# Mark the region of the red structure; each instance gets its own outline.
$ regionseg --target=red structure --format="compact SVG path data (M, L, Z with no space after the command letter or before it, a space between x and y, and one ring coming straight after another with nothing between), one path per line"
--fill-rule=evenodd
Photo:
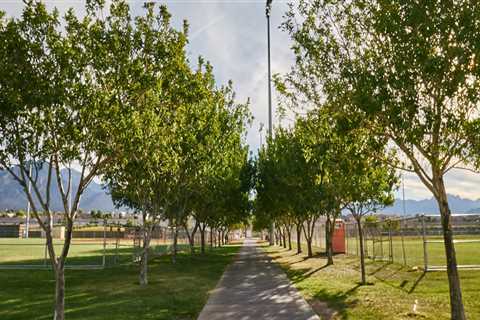
M333 253L344 253L346 252L345 247L345 224L343 220L338 218L335 222L335 228L334 228L332 244L333 248Z

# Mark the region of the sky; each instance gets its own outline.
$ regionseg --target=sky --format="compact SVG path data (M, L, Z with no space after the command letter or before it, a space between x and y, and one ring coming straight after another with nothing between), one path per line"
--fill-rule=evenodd
M248 130L247 141L253 151L257 150L261 140L265 141L265 128L261 139L259 129L261 123L268 125L267 33L264 0L167 0L154 2L166 4L172 14L173 23L177 28L181 27L184 19L189 20L190 30L188 51L191 62L195 63L200 54L214 66L214 73L220 85L232 79L239 103L250 99L250 105L254 120L252 127ZM288 0L274 0L272 4L271 21L271 55L272 73L285 74L294 63L294 57L291 51L291 42L289 36L279 28L287 8ZM466 198L475 199L480 198L480 176L467 171L453 170L446 175L447 192ZM405 194L406 199L419 199L432 198L431 194L413 174L404 174ZM56 7L62 12L71 6L81 15L83 11L84 0L43 0L51 8ZM0 0L0 10L6 11L9 16L20 16L23 5L22 0ZM128 1L134 14L141 14L144 1ZM272 100L275 111L277 96L274 90ZM401 194L398 190L396 195L400 198ZM274 125L279 121L274 117Z

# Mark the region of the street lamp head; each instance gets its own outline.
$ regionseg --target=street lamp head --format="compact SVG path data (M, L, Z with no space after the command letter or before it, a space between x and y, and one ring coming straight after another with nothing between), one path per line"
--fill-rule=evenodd
M271 8L271 4L273 0L267 0L266 3L266 16L269 17L270 15Z

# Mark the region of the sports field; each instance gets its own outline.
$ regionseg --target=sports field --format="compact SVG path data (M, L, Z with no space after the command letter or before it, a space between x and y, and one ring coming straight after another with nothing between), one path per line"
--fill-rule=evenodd
M393 262L404 264L414 267L416 266L424 268L424 242L421 236L416 237L409 236L403 238L399 236L392 236L392 242ZM457 262L459 266L466 265L476 265L480 266L480 242L478 242L480 235L459 235L455 237L455 246L457 257ZM437 266L444 266L446 261L443 240L442 236L428 236L426 248L428 263L428 267ZM378 258L383 257L386 261L390 256L390 244L387 237L384 237L382 242L367 240L366 244L368 255ZM358 255L358 242L354 237L347 239L347 252L354 255ZM404 258L404 251L405 253L405 261Z
M448 282L446 272L431 272L425 273L421 270L413 270L409 267L404 267L396 263L383 262L366 259L368 285L363 286L359 285L360 276L359 257L354 255L335 255L334 260L334 265L326 266L326 259L319 248L314 248L314 258L307 258L305 253L297 255L295 250L290 251L278 247L265 247L266 251L283 267L290 279L317 312L326 319L381 319L402 320L409 319L446 320L450 319ZM480 271L463 270L459 272L461 279L463 298L468 319L480 319ZM469 259L461 249L462 254L459 258L464 260ZM419 243L411 240L410 244L414 247ZM474 251L471 255L477 255Z
M137 265L130 262L113 266L109 268L96 270L66 270L66 318L71 320L76 319L102 320L107 319L123 320L146 319L165 320L176 319L195 320L207 299L209 291L214 288L225 268L231 261L239 249L240 245L232 245L209 250L203 255L191 255L187 252L179 253L177 261L174 265L169 256L165 255L153 257L149 264L149 285L144 287L138 285L139 270ZM0 319L19 320L43 320L52 319L54 287L53 273L49 270L0 270ZM77 255L68 259L86 259L90 261L98 259L87 256L89 252L96 256L100 247L94 246L79 246L71 252ZM5 251L10 255L20 250L2 249L0 256L3 261Z
M135 250L132 239L123 239L116 243L116 239L106 239L104 248L104 242L102 238L88 239L74 239L71 244L67 260L67 268L84 267L102 267L105 259L105 266L117 264L132 262ZM0 268L12 268L16 266L28 268L34 268L49 267L48 255L46 251L45 239L37 238L24 239L14 238L0 238ZM167 252L170 248L170 244L163 241L153 239L151 243L152 251L156 254L162 254ZM63 246L63 241L59 240L54 241L56 253L59 253ZM179 244L180 249L185 249L186 244Z

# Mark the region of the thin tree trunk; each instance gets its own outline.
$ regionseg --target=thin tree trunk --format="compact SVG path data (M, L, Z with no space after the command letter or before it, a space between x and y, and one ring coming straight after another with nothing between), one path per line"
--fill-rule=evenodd
M213 240L214 237L213 236L214 231L211 227L210 230L210 246L211 250L213 247L214 238Z
M290 225L287 229L288 241L288 249L291 250L292 250L291 232L291 227Z
M360 255L361 275L361 284L364 285L366 284L366 280L365 263L364 248L363 233L361 223L361 217L357 218L356 219L357 224L359 239L360 251Z
M65 320L64 314L65 304L65 286L64 267L63 263L58 263L55 272L55 278L56 282L55 291L55 303L54 320Z
M314 256L313 255L312 244L312 239L313 231L315 223L315 218L312 218L312 220L307 220L307 229L304 228L304 233L307 243L307 254L309 258Z
M68 255L72 237L73 226L73 222L69 219L66 224L67 228L65 236L65 240L61 255L58 259L58 261L55 261L55 256L52 237L51 233L53 224L53 221L49 221L49 234L47 238L49 242L49 253L52 261L54 261L53 265L55 272L56 285L55 286L55 303L54 320L64 320L65 300L65 262Z
M206 224L204 224L200 227L201 239L201 253L204 254L205 254L205 234Z
M286 232L285 227L282 233L283 246L286 250L287 247L286 240Z
M178 244L178 229L175 225L175 228L173 236L173 246L172 261L175 265L176 261L176 260L178 249L177 242Z
M147 285L148 283L148 256L150 244L151 236L151 227L146 226L146 228L144 225L143 238L142 253L140 261L140 269L139 282L141 286Z
M195 254L195 235L198 229L200 223L196 222L194 228L192 229L192 233L189 233L187 223L184 224L184 228L185 230L189 241L190 251L192 255Z
M438 191L438 197L437 199L441 215L442 226L444 239L444 243L447 262L447 272L449 284L451 312L451 318L457 320L466 320L464 309L459 275L457 267L456 254L453 239L453 233L451 223L451 213L443 180L441 176L436 179L436 188Z
M326 234L326 245L327 261L327 265L332 265L333 263L333 240L334 220L329 213L328 215L327 213L327 218L325 227L326 229L325 236Z
M302 224L298 223L296 225L297 244L297 254L301 254L302 252L301 244L301 240Z

